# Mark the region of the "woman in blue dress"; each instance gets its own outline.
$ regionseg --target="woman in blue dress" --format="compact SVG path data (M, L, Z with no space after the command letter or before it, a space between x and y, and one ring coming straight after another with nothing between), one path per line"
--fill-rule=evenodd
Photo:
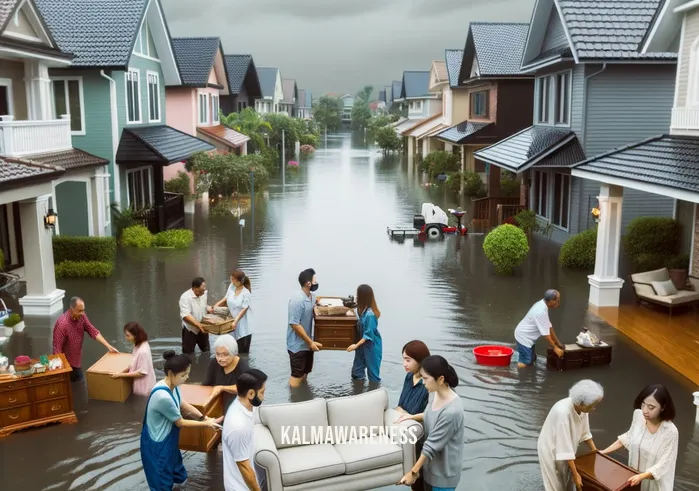
M141 435L141 458L150 491L172 491L174 484L182 484L188 477L182 461L182 456L178 446L180 427L208 427L214 429L220 428L213 418L206 417L197 409L181 399L179 386L185 383L189 376L191 363L188 357L182 354L176 355L174 351L167 351L163 354L164 362L165 379L156 384L150 394L145 411Z
M363 380L368 373L369 382L380 382L380 368L382 357L382 339L378 329L378 319L381 315L376 303L373 290L369 285L363 284L358 287L356 296L358 321L357 326L361 339L347 348L347 352L355 351L355 356L352 371L352 379Z

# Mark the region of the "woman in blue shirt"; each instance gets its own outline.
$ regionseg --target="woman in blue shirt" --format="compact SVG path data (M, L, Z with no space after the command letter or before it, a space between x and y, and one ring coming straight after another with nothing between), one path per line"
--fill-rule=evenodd
M358 321L357 326L361 339L347 348L347 352L355 351L355 356L352 371L352 379L363 380L368 373L369 382L380 382L380 366L382 358L382 339L378 329L378 319L381 315L376 303L373 290L369 285L363 284L358 287L356 296Z

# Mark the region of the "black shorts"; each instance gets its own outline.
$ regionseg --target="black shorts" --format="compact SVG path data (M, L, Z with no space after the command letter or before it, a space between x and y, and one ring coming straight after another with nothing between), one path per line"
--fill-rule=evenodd
M206 331L202 331L196 334L183 327L182 330L182 350L184 354L194 354L196 346L199 346L199 348L202 352L206 352L210 351L209 335Z
M291 377L297 378L301 378L312 371L313 366L314 352L309 350L310 351L301 351L294 353L288 350L290 361L291 373Z

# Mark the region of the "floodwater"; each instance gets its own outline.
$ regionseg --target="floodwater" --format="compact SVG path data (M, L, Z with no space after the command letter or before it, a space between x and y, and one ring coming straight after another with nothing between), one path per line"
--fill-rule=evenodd
M383 385L388 391L395 406L404 377L400 349L409 339L423 339L434 353L444 355L457 370L466 424L463 475L459 491L514 490L539 491L542 487L536 451L536 438L549 409L580 378L592 378L604 384L607 396L590 418L596 445L603 449L630 425L634 397L648 382L668 385L677 403L680 444L675 490L699 490L699 436L694 424L693 385L609 327L590 318L586 312L588 290L586 274L561 271L556 262L557 248L545 240L536 240L527 262L514 277L496 277L482 252L483 236L453 237L426 243L417 240L391 241L385 232L387 224L409 225L423 202L436 202L445 208L457 206L442 189L422 187L419 175L405 162L353 145L349 135L331 137L312 160L286 176L286 185L272 185L266 193L258 193L254 216L248 212L243 228L234 217L209 218L200 203L189 218L195 231L195 245L188 251L120 251L116 273L108 280L60 281L67 297L80 294L85 300L89 317L107 339L121 351L130 350L120 329L127 321L138 320L148 329L157 369L162 368L162 351L181 347L177 300L195 275L206 277L212 302L223 296L231 269L240 267L252 278L253 339L249 363L269 374L265 403L347 395L368 389L350 382L351 353L332 351L318 353L308 385L292 395L287 385L289 370L285 342L288 297L298 288L297 273L311 266L317 271L321 295L348 295L362 282L373 286L382 315L379 326L384 340ZM16 433L0 441L3 490L146 490L139 452L139 437L145 400L132 396L125 404L88 400L84 385L73 384L78 424L57 425ZM614 346L613 365L568 372L548 372L540 355L538 368L519 372L516 367L492 368L476 365L471 348L486 343L514 344L512 332L519 320L548 287L562 291L562 307L552 312L552 322L563 342L572 342L582 327L586 325ZM222 490L222 455L184 452L189 478L188 490ZM38 355L50 350L50 324L30 319L24 333L13 335L3 352ZM103 346L86 338L82 366L88 367L104 354ZM190 381L202 381L209 354L197 356Z

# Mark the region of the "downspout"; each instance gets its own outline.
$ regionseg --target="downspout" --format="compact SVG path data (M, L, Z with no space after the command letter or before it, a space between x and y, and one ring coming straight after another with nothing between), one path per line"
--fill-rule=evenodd
M116 87L116 83L114 79L106 75L105 71L100 69L100 75L110 82L110 100L111 108L112 130L112 156L114 191L114 200L117 204L117 208L121 209L120 183L119 172L116 161L116 156L118 145L118 141L119 137L118 132L118 120Z

